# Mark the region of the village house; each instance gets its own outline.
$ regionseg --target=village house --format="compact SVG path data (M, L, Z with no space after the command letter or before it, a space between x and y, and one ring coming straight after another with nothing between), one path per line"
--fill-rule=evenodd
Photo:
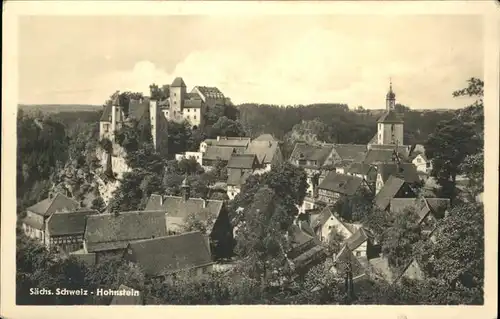
M416 196L415 192L412 188L411 185L400 178L395 176L390 176L387 181L381 189L376 195L374 199L374 206L383 211L390 211L391 200L395 198L415 198Z
M186 232L189 219L195 218L202 222L208 226L206 235L210 238L212 245L211 250L218 256L224 255L228 250L233 241L232 229L227 208L223 200L209 200L201 198L194 198L190 197L190 186L185 178L181 186L183 190L182 196L163 196L156 194L151 195L146 204L145 211L162 211L165 215L168 234L177 234Z
M58 212L66 212L78 210L81 207L79 202L60 193L49 193L47 198L26 209L26 215L21 224L24 234L29 237L36 240L42 244L49 246L50 244L49 240L46 236L47 222L49 217Z
M364 187L366 187L363 183L363 179L355 176L343 174L339 174L335 172L331 171L324 178L320 176L320 182L318 188L318 194L317 201L323 204L329 205L333 205L340 199L342 195L353 196L356 192Z
M212 146L208 146L206 150L202 155L202 165L205 169L209 170L218 162L216 161L221 161L227 165L228 162L232 155L237 153L236 149L231 147Z
M430 235L436 227L438 221L442 219L449 214L450 203L450 199L444 198L423 198L395 198L390 201L390 212L393 214L399 214L403 212L407 209L413 209L418 217L417 223L421 225L423 233Z
M415 165L418 172L429 174L432 169L432 164L430 160L425 156L425 153L418 153L414 152L416 153L411 154L409 159L410 159L413 164Z
M45 231L45 242L47 248L58 248L63 250L64 252L69 253L83 248L84 235L85 231L87 216L94 215L99 212L92 210L79 210L81 211L67 212L57 212L53 214L47 219Z
M321 212L319 216L312 221L311 226L315 234L322 242L329 243L329 236L332 231L336 231L340 235L343 237L344 241L351 237L362 225L349 223L343 221L333 213L331 207L327 206Z
M244 153L248 147L250 143L251 139L248 137L233 137L217 136L217 139L207 139L201 142L199 148L199 152L203 153L207 152L209 146L220 147L224 147L234 149L236 153Z
M296 221L296 223L292 224L287 234L290 242L290 249L286 255L289 263L296 273L303 273L312 267L322 262L327 258L326 249L314 235L307 222Z
M269 139L269 134L264 135L260 136L250 142L247 148L244 152L247 154L255 154L261 167L261 173L267 172L271 170L271 168L283 162L283 156L279 145L279 141L273 139Z
M148 279L155 281L162 281L166 279L174 279L182 271L187 271L190 277L194 276L198 277L211 272L214 264L211 258L210 247L207 237L200 232L188 232L183 234L166 236L136 241L129 243L122 258L126 261L138 265L144 272Z
M368 278L368 274L367 271L360 261L354 255L347 245L343 245L341 249L334 257L334 266L329 270L333 273L340 277L344 277L349 270L352 275L352 280L354 282Z
M411 185L416 184L420 182L420 178L418 174L415 166L411 163L383 163L377 165L376 185L375 192L376 195L383 187L391 175L403 179L407 183Z
M397 270L390 266L387 257L383 256L369 259L370 271L371 275L375 278L381 279L391 284L400 284L403 279L418 280L423 280L425 276L419 263L415 258L411 258L409 262L401 270Z
M346 239L346 244L350 251L351 250L356 257L364 261L368 262L369 259L376 257L380 254L380 246L377 240L373 234L367 229L363 227L359 227L353 235Z
M255 154L233 154L228 162L227 169L228 173L227 184L227 195L231 201L235 196L241 192L241 186L245 183L247 178L253 174L257 169L261 167Z
M165 212L159 211L135 211L131 212L124 212L117 214L103 214L88 216L84 238L84 253L95 253L96 263L99 263L106 258L120 256L130 242L137 240L159 237L167 235L167 229Z

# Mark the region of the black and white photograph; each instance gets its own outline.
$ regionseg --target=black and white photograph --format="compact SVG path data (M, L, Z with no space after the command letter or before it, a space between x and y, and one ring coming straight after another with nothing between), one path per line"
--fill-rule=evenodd
M259 10L228 9L227 13L192 11L178 3L173 12L71 14L16 14L16 52L13 105L1 103L12 130L1 132L13 146L2 150L2 171L7 160L12 181L2 180L2 234L11 233L12 254L2 255L12 265L10 294L16 306L127 306L262 305L397 306L486 306L486 295L496 303L496 281L485 274L497 271L497 189L484 186L498 174L498 126L492 136L485 133L487 121L498 122L498 81L488 82L492 66L498 67L498 39L486 14L431 14L297 12L286 14L259 6ZM488 41L496 52L496 61L488 70ZM494 253L487 258L486 227ZM485 151L490 154L489 174L485 174ZM489 104L485 92L497 96L496 104ZM486 281L494 291L486 294ZM224 7L215 0L210 7ZM494 3L489 10L500 10Z

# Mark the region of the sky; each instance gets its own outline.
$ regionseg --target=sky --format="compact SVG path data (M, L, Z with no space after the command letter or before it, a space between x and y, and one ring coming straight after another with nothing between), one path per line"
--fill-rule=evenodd
M196 85L216 86L235 103L263 103L285 105L320 103L345 103L352 107L362 106L368 109L385 108L385 96L391 79L398 103L417 109L458 108L467 105L468 101L451 97L453 91L465 87L467 79L473 76L483 78L483 22L480 16L467 15L408 15L404 16L360 15L296 15L214 16L177 15L173 16L24 16L19 19L19 104L102 104L115 90L148 92L150 83L170 84L177 75L183 78L189 90Z

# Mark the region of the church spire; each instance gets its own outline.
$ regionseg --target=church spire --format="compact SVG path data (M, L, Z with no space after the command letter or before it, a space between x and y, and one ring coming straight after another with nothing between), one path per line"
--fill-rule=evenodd
M394 110L395 106L395 99L396 97L394 91L393 93L392 84L392 79L390 79L390 85L389 90L386 96L386 109L387 111Z

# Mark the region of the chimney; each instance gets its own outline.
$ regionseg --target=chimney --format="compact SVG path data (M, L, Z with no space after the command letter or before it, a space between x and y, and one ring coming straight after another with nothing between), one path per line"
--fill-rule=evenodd
M207 206L207 200L203 198L202 200L202 204L203 208L206 208Z
M48 199L51 200L55 197L55 193L51 191L50 191L48 195Z
M217 136L217 141L220 141L220 136Z

